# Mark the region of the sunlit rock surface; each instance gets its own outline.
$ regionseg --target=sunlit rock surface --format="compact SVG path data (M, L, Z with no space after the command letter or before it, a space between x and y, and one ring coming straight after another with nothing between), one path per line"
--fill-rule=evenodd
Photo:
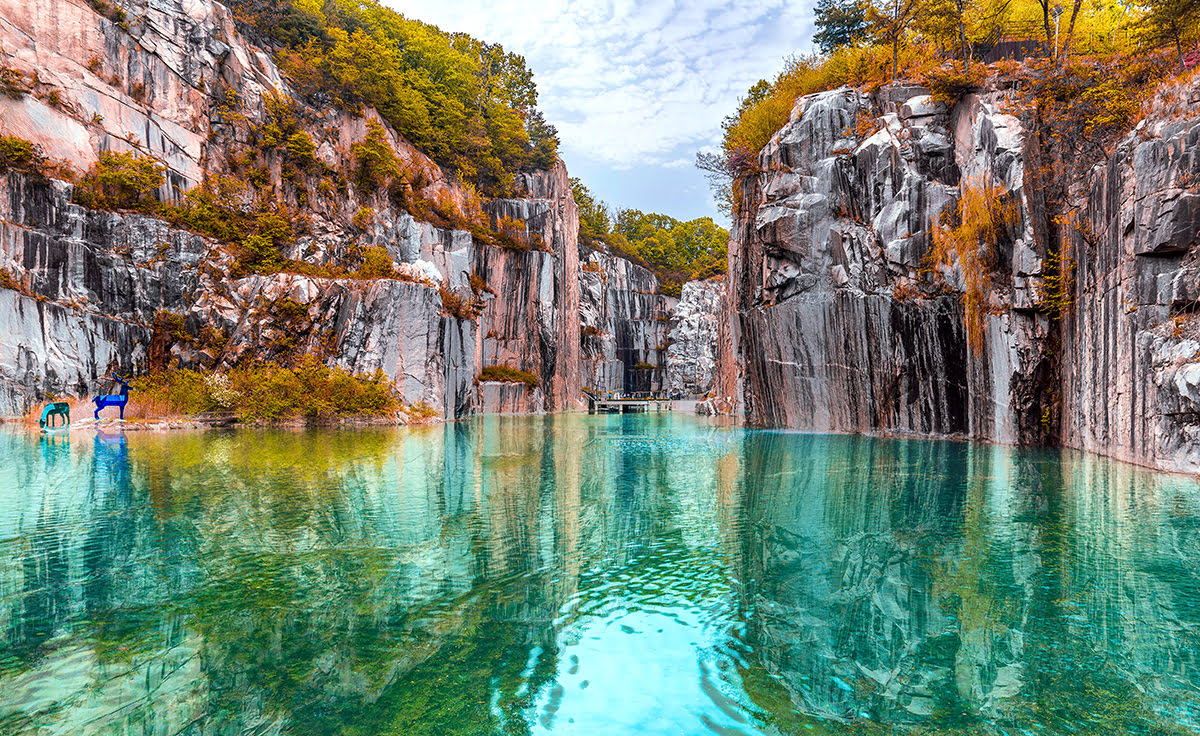
M713 279L702 281L691 281L683 285L680 299L671 316L671 327L666 358L667 370L666 391L670 394L704 396L712 391L716 374L718 322L721 314L721 302L725 292L725 279Z
M87 395L108 389L107 375L147 369L150 359L217 369L247 355L274 361L308 354L356 371L382 370L399 384L407 402L425 402L445 416L462 416L484 405L473 381L485 365L505 364L539 376L541 397L520 410L573 409L581 398L577 218L565 166L518 175L517 199L492 201L486 216L510 218L537 248L511 251L477 242L469 232L418 221L379 192L358 191L352 180L344 192L323 193L314 181L286 181L277 162L268 167L269 183L282 202L303 215L304 227L284 256L322 266L342 264L366 247L381 246L408 280L304 277L286 274L237 278L229 247L171 227L161 220L136 214L91 212L73 204L68 183L36 181L14 173L0 177L0 265L21 291L3 291L0 320L7 328L0 339L0 416L21 415L48 396ZM230 99L250 125L262 121L264 95L290 93L269 54L238 35L229 9L207 0L126 4L127 30L102 17L85 2L6 2L0 17L0 43L12 68L39 82L21 99L0 98L0 133L27 138L82 172L104 151L131 151L154 156L169 167L161 198L170 201L209 176L224 174L227 158L247 144L245 125L231 123ZM320 162L347 172L354 168L351 146L365 137L374 111L359 115L333 108L307 108L299 101L302 122L315 141ZM473 195L385 125L387 139L420 187L415 194L450 210L467 211ZM205 327L223 331L228 340L219 347L167 339L162 355L148 356L156 314L178 315L198 335ZM464 292L473 273L493 292L477 320L458 319L445 313L437 289L440 282ZM57 108L44 101L56 92Z

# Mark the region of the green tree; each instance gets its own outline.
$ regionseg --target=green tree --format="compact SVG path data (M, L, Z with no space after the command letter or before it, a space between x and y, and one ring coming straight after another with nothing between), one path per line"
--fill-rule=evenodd
M646 213L632 209L618 210L612 226L614 237L609 243L638 260L657 273L661 282L679 285L687 279L705 278L724 272L728 233L710 218L699 218L686 222L658 213Z
M369 190L373 190L387 185L390 180L400 175L399 163L394 151L388 141L383 128L377 121L373 120L368 123L368 133L364 140L351 146L351 152L357 161L359 185Z
M230 0L236 16L275 42L280 67L300 92L311 95L319 92L352 109L370 105L407 140L466 180L476 183L485 194L507 195L510 191L514 173L524 168L552 166L557 156L557 132L536 109L537 90L533 75L522 56L463 34L447 34L430 25L409 19L371 0L296 1Z
M868 28L865 3L860 0L818 0L815 12L815 25L818 30L813 39L822 53L828 54L840 47L857 43L866 37Z
M580 239L586 244L592 244L605 238L611 231L612 225L608 212L608 207L606 203L595 198L579 178L571 177L570 182L573 196L579 209Z
M533 151L529 162L536 168L547 169L553 166L557 157L557 148L559 144L558 132L555 126L548 123L540 110L534 110L526 123L530 144Z
M100 152L96 165L75 187L74 200L87 207L98 209L129 209L149 211L155 208L154 191L163 185L166 167L154 159L131 152Z

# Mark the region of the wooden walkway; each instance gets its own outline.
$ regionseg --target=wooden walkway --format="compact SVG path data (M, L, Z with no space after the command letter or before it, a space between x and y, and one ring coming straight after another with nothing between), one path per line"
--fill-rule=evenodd
M603 398L589 395L589 414L618 413L671 412L671 400L664 397L624 398Z

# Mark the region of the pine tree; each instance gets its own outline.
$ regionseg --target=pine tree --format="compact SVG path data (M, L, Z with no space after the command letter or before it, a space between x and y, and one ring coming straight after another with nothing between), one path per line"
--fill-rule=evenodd
M814 41L822 53L828 54L840 47L853 44L865 37L867 32L866 7L862 0L817 0L815 24L819 31L814 35Z

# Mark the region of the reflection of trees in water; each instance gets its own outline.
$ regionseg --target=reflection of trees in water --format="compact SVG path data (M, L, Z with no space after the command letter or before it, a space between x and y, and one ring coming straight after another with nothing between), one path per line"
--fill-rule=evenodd
M1175 733L1170 723L1195 707L1195 627L1184 644L1175 640L1176 619L1191 613L1194 602L1173 609L1173 600L1196 601L1194 563L1199 557L1194 542L1177 543L1175 514L1159 524L1152 506L1178 492L1155 487L1168 479L1091 458L1080 464L1057 454L960 444L919 442L881 443L862 438L768 434L747 436L747 477L763 479L762 489L747 496L748 512L759 524L744 546L752 580L749 638L769 670L776 672L804 713L849 721L846 731L872 730L862 719L948 733L993 731L996 724L1039 724L1059 733ZM1188 567L1189 574L1155 575L1145 567L1149 559ZM1185 670L1173 694L1160 672ZM1182 511L1194 528L1197 508ZM1173 542L1154 541L1166 533Z
M670 417L496 418L407 431L218 433L129 438L127 450L95 442L63 449L0 434L0 453L22 469L0 487L0 502L22 505L0 550L0 730L23 731L30 712L3 712L42 678L64 694L35 702L35 720L70 728L90 718L115 729L175 732L186 725L219 734L276 726L296 733L528 733L553 695L564 627L620 610L664 610L686 605L729 637L704 654L733 664L712 677L744 692L758 722L784 732L888 733L892 724L947 733L994 732L994 723L1156 733L1162 713L1194 708L1200 587L1200 501L1193 484L1084 458L961 444L771 433L728 435L676 432Z
M514 712L538 691L477 676L492 665L521 674L535 645L553 662L553 636L548 629L566 584L541 573L554 556L569 553L570 540L555 539L556 524L570 526L569 519L540 507L556 502L540 485L543 472L567 456L568 443L558 451L539 441L541 428L456 425L406 432L209 434L135 438L123 473L97 447L90 468L65 453L56 459L92 502L36 512L38 521L22 540L20 592L6 628L0 691L24 692L58 673L65 677L55 686L67 694L33 719L63 723L82 718L96 681L103 682L107 698L127 705L101 719L174 730L193 720L207 732L232 733L276 722L316 733L375 703L410 709L405 682L422 676L422 662L431 658L470 665L458 679L478 689L470 693L442 690L435 697L490 701L493 687L503 710ZM17 730L31 713L8 713L1 697L0 718ZM47 648L42 642L65 631L74 635Z

